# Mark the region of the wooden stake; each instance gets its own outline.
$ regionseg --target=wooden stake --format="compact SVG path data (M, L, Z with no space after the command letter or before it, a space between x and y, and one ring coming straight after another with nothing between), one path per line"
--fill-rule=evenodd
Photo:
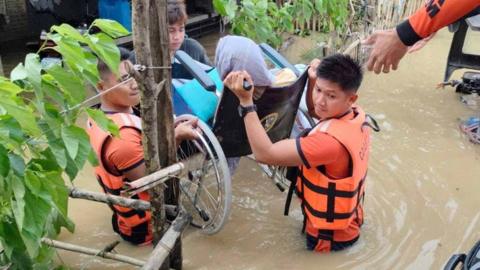
M129 264L136 266L142 266L146 263L144 261L133 258L123 255L107 252L102 250L89 248L59 241L46 238L42 238L42 243L46 244L46 245L60 249L71 251L73 252L96 256L121 262Z
M185 167L183 164L179 162L153 173L131 182L125 183L131 188L124 192L125 195L130 196L154 187L168 180L173 177L180 175L183 171Z
M150 210L151 207L150 202L122 197L113 195L96 192L88 191L80 189L73 187L69 187L69 196L72 198L77 198L92 201L100 202L108 204L112 204L130 208L137 210L145 211ZM170 215L175 216L177 215L177 206L171 205L165 205L166 212Z
M173 222L167 231L162 238L158 243L145 264L142 268L142 270L157 270L160 266L164 264L164 260L168 257L176 243L180 238L181 234L186 227L191 221L191 216L182 209L177 217Z

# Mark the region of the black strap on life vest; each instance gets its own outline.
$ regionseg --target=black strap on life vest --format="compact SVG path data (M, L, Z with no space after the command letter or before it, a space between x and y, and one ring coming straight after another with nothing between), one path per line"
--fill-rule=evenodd
M127 218L128 218L132 217L138 214L139 218L144 218L146 215L145 211L139 210L131 209L125 212L122 212L115 208L113 204L111 202L107 202L108 205L111 210L115 213L122 217ZM119 196L122 189L121 188L117 189L112 189L106 186L103 182L102 178L98 175L97 176L97 180L102 188L106 194L116 195ZM134 199L140 199L138 195L136 193L135 195L130 198Z
M288 191L284 209L284 216L288 216L289 211L294 190L295 190L298 177L299 173L299 168L297 167L288 167L287 170L286 175L286 179L290 180L290 183Z
M143 244L145 241L147 237L150 232L148 227L149 221L146 221L139 224L137 226L131 227L131 234L129 235L126 234L121 231L118 225L118 218L116 213L115 212L112 216L112 222L113 230L117 233L125 240L131 243L136 245Z
M300 167L297 166L293 167L289 167L287 168L286 177L287 180L290 180L290 184L285 204L284 211L284 216L288 216L289 211L293 194L295 190L298 177L299 173L299 168ZM310 128L305 128L297 137L297 138L306 137L312 129ZM303 212L303 208L302 206L302 210Z
M332 241L333 243L334 235L334 231L332 230L327 230L322 229L318 230L317 240L321 240Z
M332 182L328 183L328 188L325 188L317 186L312 183L306 178L305 178L301 172L300 176L302 179L302 191L306 187L313 191L317 193L322 194L327 196L327 211L325 212L316 210L310 205L308 201L304 200L302 202L302 206L304 206L310 213L316 217L326 219L326 221L331 223L336 219L347 219L356 213L359 203L360 203L362 194L359 194L363 185L365 177L360 181L355 191L342 191L336 189L336 183ZM350 198L356 197L357 201L355 208L353 211L345 213L335 213L335 197L339 197Z
M377 122L371 115L367 114L365 116L365 121L362 125L362 129L365 125L366 126L370 127L373 131L378 132L382 131L381 130Z

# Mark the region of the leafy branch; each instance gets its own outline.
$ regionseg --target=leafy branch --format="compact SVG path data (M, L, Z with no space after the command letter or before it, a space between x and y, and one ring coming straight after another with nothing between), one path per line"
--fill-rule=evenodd
M117 73L120 60L120 55L113 39L125 35L129 32L115 21L105 20L96 20L88 30L99 29L98 33L82 33L67 24L52 27L47 37L56 44L52 47L47 47L46 42L36 54L32 53L26 55L24 63L19 63L11 73L10 78L0 77L0 190L0 245L3 251L0 255L0 265L11 265L10 269L51 269L53 250L40 242L43 237L53 238L60 233L62 227L73 233L75 224L68 218L68 188L62 175L66 174L72 182L88 160L95 165L96 159L85 130L77 125L79 117L85 114L94 119L103 129L118 135L118 128L101 111L80 106L86 97L86 88L88 84L95 86L100 79L97 67L98 58L104 61L110 69ZM45 50L54 50L62 56L61 62L42 66L39 53Z

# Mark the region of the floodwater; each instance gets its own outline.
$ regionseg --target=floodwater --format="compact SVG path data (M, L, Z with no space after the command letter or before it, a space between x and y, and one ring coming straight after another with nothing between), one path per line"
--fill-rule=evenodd
M480 185L479 146L471 143L458 129L459 118L465 118L476 113L462 104L452 88L436 89L436 84L442 81L451 38L451 34L443 30L422 50L405 58L397 71L386 75L367 73L361 90L359 103L378 120L382 132L373 134L371 156L365 201L366 219L360 240L351 249L331 254L315 254L305 249L304 237L301 233L302 218L298 203L293 204L290 216L284 218L283 211L285 193L281 193L251 160L243 159L233 181L233 209L229 221L221 232L213 236L204 235L190 228L183 236L184 269L393 269L440 269L453 253L466 252L480 237L480 210L478 196ZM107 206L97 203L80 200L71 200L70 215L76 224L76 234L62 233L60 240L96 248L100 248L120 238L112 232L110 224L110 212ZM73 269L131 269L128 265L97 258L60 251L58 256ZM116 249L119 253L139 258L147 258L152 247L134 247L124 242ZM75 184L79 187L100 191L91 169L86 168ZM462 72L455 72L454 77L459 78Z

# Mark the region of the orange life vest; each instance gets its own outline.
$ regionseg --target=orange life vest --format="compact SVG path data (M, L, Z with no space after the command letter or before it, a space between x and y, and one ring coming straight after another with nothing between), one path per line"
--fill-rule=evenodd
M300 167L297 183L297 193L302 201L302 209L307 220L316 228L323 232L327 230L333 231L338 230L345 230L356 217L360 222L359 226L363 220L363 211L358 211L359 204L361 204L364 193L364 182L367 174L370 140L370 130L367 125L365 112L358 107L353 107L353 119L351 114L338 118L322 121L309 133L323 132L328 134L340 142L346 149L350 155L351 161L351 176L340 179L332 179L325 172L324 167L310 168L303 166ZM340 239L344 241L353 239Z
M149 243L152 239L152 232L150 223L151 215L150 211L141 211L116 205L109 205L114 213L112 219L112 225L115 231L121 235L123 239L135 244ZM124 186L125 181L129 181L119 172L113 172L109 167L104 164L103 147L108 138L113 135L103 130L92 120L88 118L87 125L87 132L90 138L90 142L97 156L100 165L95 168L95 172L98 181L105 193L119 196ZM117 125L119 129L126 128L132 128L141 132L141 119L133 114L122 113L106 114ZM139 199L149 201L149 197L147 192L142 192L131 197L134 199Z

